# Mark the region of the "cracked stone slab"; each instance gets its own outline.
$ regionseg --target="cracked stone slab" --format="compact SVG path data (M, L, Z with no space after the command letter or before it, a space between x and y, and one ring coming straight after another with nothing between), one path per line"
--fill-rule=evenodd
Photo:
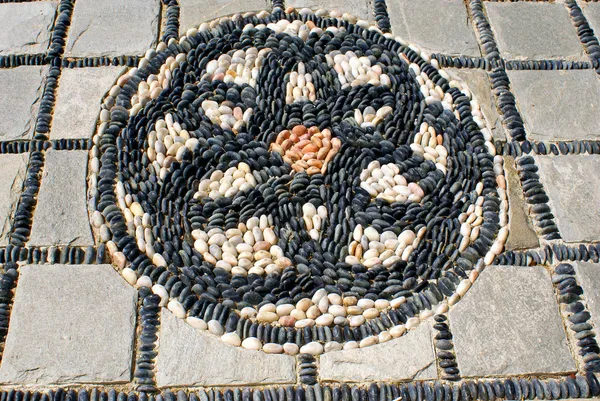
M65 245L78 246L85 246L94 244L89 221L86 198L86 174L88 159L88 151L66 151L48 150L45 155L45 164L36 208L33 220L31 237L28 245L33 246Z
M6 246L8 243L8 235L10 231L10 226L11 219L19 199L22 188L22 184L26 177L27 162L28 158L28 153L22 154L4 154L0 155L0 246Z
M584 290L584 297L587 301L587 306L596 329L600 326L600 294L597 289L600 288L600 263L583 262L580 261L572 263L576 272L578 282Z
M449 319L459 369L463 377L479 377L491 375L549 374L577 371L576 366L568 346L562 321L549 274L543 267L499 266L490 266L484 270L473 286L460 302L449 311Z
M218 386L241 385L260 385L290 383L296 382L296 358L286 355L275 355L267 354L261 351L253 351L225 344L215 335L194 329L183 320L176 317L164 307L161 312L160 339L160 347L156 363L156 379L159 387L182 386Z
M435 355L432 340L432 330L431 323L427 322L421 324L414 330L399 338L380 344L364 348L326 353L320 357L320 376L322 380L340 382L398 381L438 379Z
M484 117L492 131L492 135L495 140L506 140L504 129L502 126L491 89L491 83L487 72L482 70L472 69L446 68L445 70L454 78L458 77L465 82L480 106L481 111Z
M74 57L96 57L107 56L112 57L124 55L143 55L145 51L156 43L159 29L159 15L160 11L159 0L104 0L100 2L93 0L80 0L76 2L65 48L65 56Z
M509 203L509 234L505 246L507 250L535 248L539 246L539 239L532 227L531 222L529 219L527 206L524 198L522 186L517 172L514 158L509 156L504 156L504 164Z
M94 133L102 99L125 69L121 67L108 66L106 67L96 67L69 69L64 69L60 77L51 133L51 139L75 138L90 138Z
M0 23L2 27L0 31L0 55L19 54L36 54L45 53L49 45L51 34L51 30L53 26L58 2L56 1L37 1L33 2L0 4Z
M566 58L574 60L586 60L585 51L577 36L577 32L572 23L567 10L564 4L544 2L485 2L485 7L502 57L509 59L547 59Z
M27 265L19 268L20 274L10 324L0 370L0 382L6 384L23 384L27 385L126 382L130 381L136 313L136 291L122 279L110 265Z
M579 242L596 241L600 239L600 215L597 207L600 203L600 155L563 155L558 157L540 156L535 156L536 163L539 167L539 175L548 196L551 209L555 216L555 220L562 238L567 242Z
M399 36L403 39L431 53L441 53L453 55L463 55L477 57L481 56L474 31L468 19L466 7L462 0L388 0L387 3L393 34Z
M3 93L11 95L9 96L0 96L0 140L26 139L30 138L34 128L38 109L45 83L45 79L48 68L44 66L21 66L14 68L0 70L0 85L3 89ZM5 5L1 4L0 9Z
M204 0L179 0L180 12L180 33L183 34L190 28L198 27L202 23L220 17L236 13L255 12L271 8L271 2L268 0L213 0L208 2Z
M551 141L585 139L600 139L600 132L597 125L598 115L600 111L600 86L594 70L542 71L512 71L507 71L512 89L515 94L519 108L523 117L527 134L529 140L546 141Z
M343 13L346 12L361 19L368 20L373 20L373 14L371 4L368 0L327 0L323 1L315 0L288 0L285 5L297 8L304 8L304 7L316 10L320 8L330 11L336 10Z

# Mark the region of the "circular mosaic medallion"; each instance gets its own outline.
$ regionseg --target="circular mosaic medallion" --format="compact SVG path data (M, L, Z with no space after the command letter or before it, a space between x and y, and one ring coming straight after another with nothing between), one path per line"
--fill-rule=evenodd
M97 233L127 280L160 298L163 305L195 327L212 331L228 343L268 352L311 353L370 345L397 337L430 315L440 302L442 311L463 296L481 269L499 254L506 238L506 200L502 161L496 154L479 108L466 86L450 77L422 52L362 22L304 12L247 14L212 22L147 52L139 65L122 76L106 97L93 152L93 203L106 222Z

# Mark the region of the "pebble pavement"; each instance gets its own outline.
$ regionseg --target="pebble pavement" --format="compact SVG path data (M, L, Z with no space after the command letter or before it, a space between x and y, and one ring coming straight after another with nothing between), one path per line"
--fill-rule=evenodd
M0 2L0 19L13 28L0 35L0 79L7 94L0 103L0 185L6 195L0 197L0 388L3 399L135 401L150 400L428 400L565 399L600 397L600 350L594 333L598 316L595 270L600 269L599 205L600 137L595 129L600 101L599 3L582 1L532 2L425 0L417 6L409 0L295 2L225 1L219 5L170 0L101 5L90 0ZM206 16L190 24L194 13Z

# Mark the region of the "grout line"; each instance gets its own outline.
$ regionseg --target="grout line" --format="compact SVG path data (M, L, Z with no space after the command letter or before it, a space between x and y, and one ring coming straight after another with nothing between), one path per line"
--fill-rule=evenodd
M14 263L8 263L4 266L2 274L0 274L0 362L2 359L9 327L11 311L12 311L16 285L18 280L18 266Z
M597 32L594 36L594 32L590 26L581 9L575 0L566 0L565 5L569 11L572 23L577 30L578 37L592 63L592 67L596 70L597 74L600 75L600 45L598 41Z
M445 314L438 314L434 316L434 321L433 328L435 332L434 340L436 360L439 370L442 374L440 378L443 380L453 381L457 381L461 380L460 371L456 359L456 353L454 349L454 345L452 339L453 337L449 323L447 313Z

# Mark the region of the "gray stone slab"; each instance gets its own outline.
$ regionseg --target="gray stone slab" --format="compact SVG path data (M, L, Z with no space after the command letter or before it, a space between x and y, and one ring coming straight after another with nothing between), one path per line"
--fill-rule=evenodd
M48 47L51 35L51 31L54 21L58 2L54 1L37 1L21 3L0 4L0 22L2 29L0 32L0 55L17 54L36 54L45 53Z
M596 241L600 239L600 213L598 212L600 205L600 155L566 155L557 157L543 156L535 156L536 163L539 167L539 175L550 200L549 204L553 213L562 238L567 242L579 242Z
M47 67L31 66L22 66L16 68L0 70L0 105L0 140L8 140L30 138L35 125L35 120L45 81L45 77L47 72Z
M576 371L576 366L567 344L566 336L549 274L543 267L499 266L489 266L480 276L466 295L449 313L449 320L454 339L454 347L460 372L463 377L479 377L491 375L550 374Z
M414 330L399 338L380 344L360 349L348 350L326 353L320 357L320 376L322 380L340 382L398 381L438 379L434 349L432 341L432 330L430 322L424 322Z
M586 60L585 51L578 38L576 30L571 21L567 10L564 4L544 2L486 2L485 6L501 55L508 59L545 59L562 58Z
M126 382L130 381L136 313L136 293L110 265L28 265L20 268L20 275L9 329L0 369L0 382L6 384L45 385L60 384Z
M88 151L64 151L48 150L45 155L45 166L33 221L31 237L28 244L32 246L66 245L79 246L94 245L90 227L86 198L86 174L88 158Z
M600 85L594 70L542 71L506 71L524 120L528 139L540 141L550 141L584 139L600 139L600 130L598 130L598 116L600 112Z
M501 124L499 116L491 89L491 83L487 72L482 70L472 69L448 68L446 71L453 77L459 78L467 84L474 97L480 105L482 113L490 128L494 139L501 140L505 140L506 138L504 130Z
M583 13L591 27L594 31L597 38L600 31L600 3L596 2L582 2L578 4L582 8Z
M23 154L6 154L0 155L0 246L6 246L8 243L8 236L10 232L11 220L22 190L22 184L26 176L28 153Z
M106 66L108 67L99 67L64 69L60 77L55 109L50 137L53 139L74 138L90 138L95 131L101 103L106 94L123 71L123 67Z
M297 8L310 8L315 10L318 9L325 9L330 11L334 10L342 12L346 12L361 19L368 20L373 20L373 13L371 3L367 0L327 0L323 1L315 0L288 0L285 5Z
M587 302L587 306L592 318L592 322L596 328L600 327L600 263L582 262L574 262L573 265L576 272L578 282L583 289L585 298Z
M505 176L507 185L509 204L509 235L504 248L508 250L535 248L539 246L539 239L532 227L531 221L528 216L528 210L524 198L522 186L517 172L514 158L509 156L504 156L504 162Z
M190 28L197 27L202 23L216 18L236 13L255 12L270 9L272 3L268 0L213 0L209 2L202 0L179 0L180 10L180 33L183 34Z
M159 0L104 0L100 2L96 0L81 0L76 2L65 48L65 56L80 57L90 57L130 55L143 55L145 51L156 43L159 29Z
M391 0L386 2L390 17L393 34L399 36L403 39L414 44L431 53L435 52L454 55L479 56L481 55L473 29L469 21L465 4L460 0Z
M289 383L294 383L296 379L295 358L287 355L275 355L267 354L261 351L251 351L223 343L219 338L212 334L194 329L182 319L177 318L164 307L161 313L160 337L160 347L156 363L156 379L159 387L182 386L204 386L259 385Z

